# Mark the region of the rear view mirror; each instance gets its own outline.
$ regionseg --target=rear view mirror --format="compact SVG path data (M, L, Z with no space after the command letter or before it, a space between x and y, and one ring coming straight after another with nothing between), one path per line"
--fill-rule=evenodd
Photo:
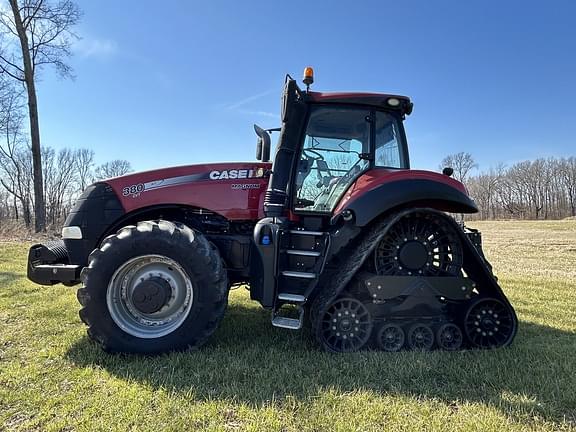
M447 176L452 176L453 172L454 172L453 168L449 167L445 167L442 171L443 174Z
M256 148L256 159L267 163L270 159L270 145L271 141L270 136L267 131L263 129L256 125L253 126L258 137Z

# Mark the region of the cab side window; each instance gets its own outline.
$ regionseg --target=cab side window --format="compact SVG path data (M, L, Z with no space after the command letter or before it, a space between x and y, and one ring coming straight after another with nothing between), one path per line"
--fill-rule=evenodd
M382 112L376 112L375 131L375 166L393 168L405 168L407 164L404 159L403 148L400 141L400 133L398 129L398 123L392 115Z

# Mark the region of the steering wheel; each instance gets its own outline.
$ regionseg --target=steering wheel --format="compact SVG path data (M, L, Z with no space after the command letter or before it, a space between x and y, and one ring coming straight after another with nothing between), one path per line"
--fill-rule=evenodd
M331 184L326 192L328 195L327 202L329 202L340 186L348 184L350 180L351 180L362 170L358 165L361 160L359 159L350 169L347 173L340 177L338 177L336 181Z
M302 153L307 159L312 160L324 160L324 159L323 155L316 151L309 148L304 148L302 152ZM312 156L308 155L310 154L314 155Z

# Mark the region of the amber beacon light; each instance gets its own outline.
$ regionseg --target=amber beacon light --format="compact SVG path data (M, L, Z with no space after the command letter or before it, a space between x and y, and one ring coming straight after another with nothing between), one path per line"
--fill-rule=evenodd
M314 81L314 72L312 67L306 67L304 70L303 78L303 82L308 88Z

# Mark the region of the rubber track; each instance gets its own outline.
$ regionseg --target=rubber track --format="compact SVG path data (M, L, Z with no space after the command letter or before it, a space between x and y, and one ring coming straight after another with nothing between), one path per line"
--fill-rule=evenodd
M340 252L339 256L348 256L344 261L343 265L339 266L337 271L321 284L321 290L315 298L311 307L310 316L312 323L312 330L317 340L321 340L320 338L321 318L330 304L335 300L348 284L359 269L381 240L387 234L387 229L394 222L413 210L409 210L386 217L372 225L352 249L346 248ZM327 349L326 345L322 344L322 348Z

